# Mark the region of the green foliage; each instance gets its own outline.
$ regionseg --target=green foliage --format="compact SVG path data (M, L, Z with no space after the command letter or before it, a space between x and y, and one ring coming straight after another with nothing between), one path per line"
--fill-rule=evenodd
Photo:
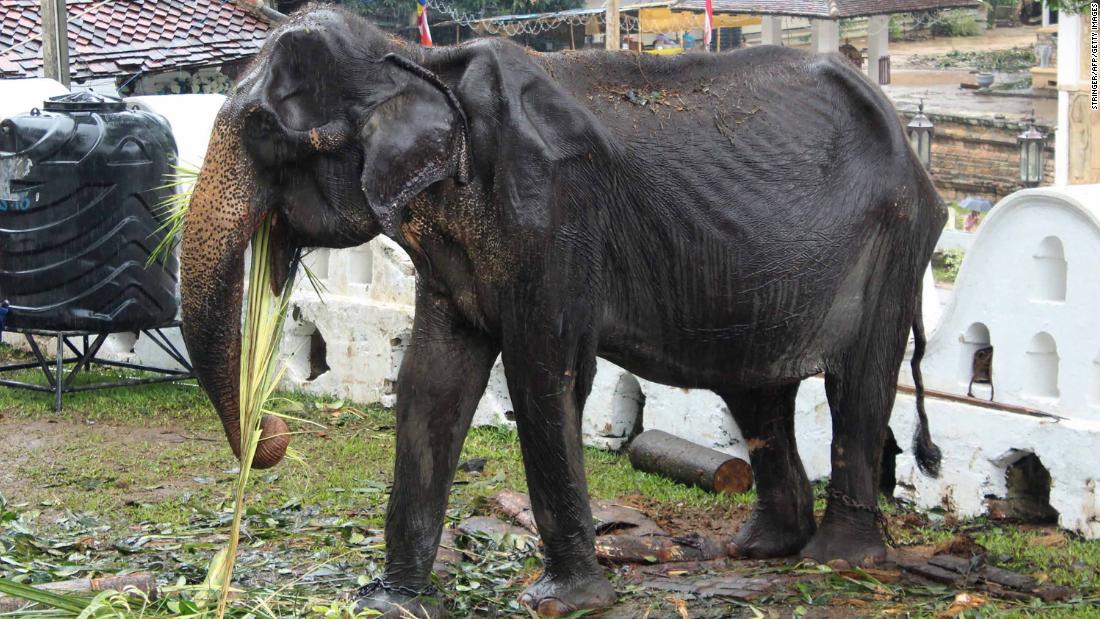
M173 171L166 176L164 184L155 189L168 189L171 193L154 207L156 216L163 222L156 232L163 236L151 253L146 264L147 267L155 263L166 264L167 258L176 247L182 234L186 214L190 203L191 191L199 176L199 169L187 164L181 163L173 166Z
M933 273L936 281L944 283L954 283L956 280L965 256L963 250L955 248L951 248L933 255L932 263Z
M889 25L888 29L889 33L889 39L892 41L900 40L903 34L903 29L902 25L904 20L908 17L908 14L893 14L889 16Z
M934 36L961 37L978 35L980 30L972 10L947 10L931 24L931 31Z
M1092 0L1047 0L1047 3L1050 8L1071 13L1087 13Z
M985 72L1020 72L1025 71L1035 64L1034 50L1029 47L1014 47L1007 49L972 51L951 50L944 54L924 56L918 55L913 56L911 61L914 65L931 67L937 69L960 68L967 68Z

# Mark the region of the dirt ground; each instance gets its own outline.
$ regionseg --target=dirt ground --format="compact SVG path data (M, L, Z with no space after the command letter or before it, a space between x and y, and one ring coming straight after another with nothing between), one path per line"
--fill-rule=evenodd
M169 600L188 600L191 593L172 584L201 582L211 555L225 541L226 507L235 472L207 403L192 389L164 386L74 398L60 417L49 411L48 397L0 393L0 576L43 582L81 574L144 570L155 573ZM1077 539L1053 528L1015 525L984 520L963 522L884 503L896 544L889 563L869 569L813 565L793 560L749 561L723 558L673 563L604 563L620 597L616 607L595 616L613 619L637 618L945 616L1100 616L1100 544ZM326 431L296 437L295 446L307 464L258 473L245 524L249 542L241 554L237 582L251 599L262 599L275 611L262 617L345 617L346 596L383 563L382 524L392 457L392 414L383 410L357 410L339 402L305 403L298 414L328 424ZM514 600L542 568L538 543L516 543L514 534L461 533L462 523L496 514L487 501L503 490L525 492L516 436L503 430L487 429L472 432L464 458L479 457L488 461L482 473L460 473L452 494L445 545L451 552L440 583L453 617L526 617ZM614 505L637 509L676 539L727 540L751 512L753 496L720 497L634 471L622 456L589 449L587 465L592 495ZM924 566L937 553L964 553L980 570L987 563L1030 578L1049 600L954 573L930 581L902 565ZM252 602L236 607L231 616L244 619ZM529 533L502 521L498 525L533 540ZM821 484L816 487L818 515L824 504Z

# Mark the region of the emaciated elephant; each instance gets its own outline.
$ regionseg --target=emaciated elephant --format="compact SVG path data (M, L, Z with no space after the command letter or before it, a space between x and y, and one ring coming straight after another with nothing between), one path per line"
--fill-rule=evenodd
M885 556L876 498L887 425L910 330L916 335L915 378L924 342L918 309L920 281L947 213L906 139L893 108L878 89L838 56L816 56L780 47L662 57L626 52L535 53L504 40L477 40L453 48L420 48L390 37L359 18L331 8L312 8L275 30L219 114L183 236L183 329L196 373L222 418L232 448L238 453L238 383L243 253L260 218L271 217L279 245L274 260L282 285L302 247L353 247L383 233L406 249L418 272L414 332L397 381L396 465L386 520L386 576L359 593L364 606L389 611L399 604L430 616L442 612L427 588L461 445L497 354L501 354L513 404L532 503L544 547L545 571L520 600L545 616L610 606L616 595L596 561L579 422L600 356L648 380L685 388L712 390L725 399L750 448L760 498L752 516L730 544L745 557L802 556L861 564ZM812 493L794 441L794 402L801 379L823 372L832 415L832 471L827 511L815 524ZM918 398L920 417L914 453L926 471L939 465ZM271 440L254 458L258 468L281 459L282 444ZM268 439L280 424L264 423Z

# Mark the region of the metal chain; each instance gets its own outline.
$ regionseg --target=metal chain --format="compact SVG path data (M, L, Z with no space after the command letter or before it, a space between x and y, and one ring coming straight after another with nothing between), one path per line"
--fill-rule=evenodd
M880 526L886 543L892 547L897 547L896 541L891 534L888 521L883 511L876 505L872 506L859 502L833 486L829 485L825 491L829 497L837 500L846 507L870 513L874 516L876 524Z
M380 589L388 593L394 593L411 598L415 598L423 596L428 597L434 597L438 592L438 588L434 585L429 585L423 589L418 590L413 588L394 584L380 577L376 577L372 581L361 587L356 592L356 597L359 598L370 596Z

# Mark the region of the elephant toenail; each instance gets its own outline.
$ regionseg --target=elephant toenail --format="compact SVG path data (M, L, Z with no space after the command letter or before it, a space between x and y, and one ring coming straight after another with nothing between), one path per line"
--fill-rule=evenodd
M847 560L841 559L835 559L827 562L826 565L836 571L851 571L851 564Z
M573 612L573 608L561 600L554 598L545 598L539 603L537 612L540 617L563 617Z

